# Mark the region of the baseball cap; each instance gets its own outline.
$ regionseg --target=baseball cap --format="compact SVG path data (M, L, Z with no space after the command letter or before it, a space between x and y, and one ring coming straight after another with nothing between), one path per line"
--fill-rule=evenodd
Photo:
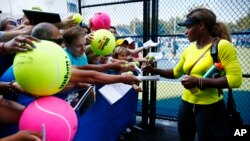
M135 41L130 37L126 37L128 38L123 39L129 43L127 44L130 44Z
M116 46L120 46L125 40L123 39L120 39L116 40Z
M200 23L202 21L194 17L187 17L187 19L185 21L177 23L179 26L188 26Z

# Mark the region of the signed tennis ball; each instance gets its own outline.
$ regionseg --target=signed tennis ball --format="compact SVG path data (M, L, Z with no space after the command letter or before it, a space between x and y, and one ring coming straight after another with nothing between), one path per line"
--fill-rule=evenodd
M91 42L91 48L93 52L97 55L101 55L106 56L104 55L109 55L114 52L113 51L115 47L116 43L115 42L115 38L113 34L108 30L104 29L102 29L95 31L93 34L93 40Z
M79 13L77 13L73 15L74 22L78 24L82 22L83 18L82 17Z
M26 52L21 52L17 53L14 59L13 67L14 73L16 80L23 89L31 94L38 96L45 96L52 95L58 92L64 88L68 82L70 77L71 70L71 66L70 61L66 53L63 48L56 44L50 41L41 40L40 42L33 42L36 48L30 51Z

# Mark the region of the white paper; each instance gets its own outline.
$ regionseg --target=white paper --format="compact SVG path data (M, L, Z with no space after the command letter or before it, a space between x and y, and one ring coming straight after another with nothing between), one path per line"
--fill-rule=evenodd
M142 45L145 46L149 46L154 47L158 46L159 43L157 43L153 42L151 39L147 41Z
M99 91L104 97L111 105L113 104L124 96L132 87L133 86L121 83L116 83L112 84L108 84L99 89Z

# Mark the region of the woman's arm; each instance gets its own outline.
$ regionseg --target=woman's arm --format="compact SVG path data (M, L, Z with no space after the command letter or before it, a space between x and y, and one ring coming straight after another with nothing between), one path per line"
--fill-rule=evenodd
M21 115L22 111L11 108L7 106L4 106L0 105L0 114L1 112L0 121L2 123L18 123L19 121L19 119Z
M123 66L121 66L127 62L123 60L118 60L112 63L100 64L96 65L94 64L90 64L83 66L73 66L76 68L82 70L92 70L100 72L102 72L112 69L120 71L123 69Z
M40 134L36 132L30 131L25 130L27 131L22 130L24 131L20 131L15 134L11 135L7 137L1 138L0 141L41 141L41 134Z
M99 72L95 71L87 70L81 70L74 68L72 68L71 71L71 76L70 81L73 82L78 82L94 84L106 84L119 83L132 84L140 82L140 80L134 76L132 75L112 75Z
M172 69L163 69L153 68L151 64L152 63L146 62L145 61L142 65L143 72L144 71L149 72L156 75L160 75L162 77L173 79L175 78L174 74L174 70Z
M6 42L10 40L19 35L30 35L33 28L33 26L29 25L31 26L27 26L23 28L18 30L14 30L6 31L4 32L0 41L2 42Z

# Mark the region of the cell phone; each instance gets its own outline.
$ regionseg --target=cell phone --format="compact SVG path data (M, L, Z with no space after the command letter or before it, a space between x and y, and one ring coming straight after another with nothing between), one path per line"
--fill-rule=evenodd
M91 91L93 88L93 86L89 86L88 88L84 88L77 90L74 91L68 94L68 95L65 99L65 101L69 103L73 108L76 111L80 108L89 95Z

